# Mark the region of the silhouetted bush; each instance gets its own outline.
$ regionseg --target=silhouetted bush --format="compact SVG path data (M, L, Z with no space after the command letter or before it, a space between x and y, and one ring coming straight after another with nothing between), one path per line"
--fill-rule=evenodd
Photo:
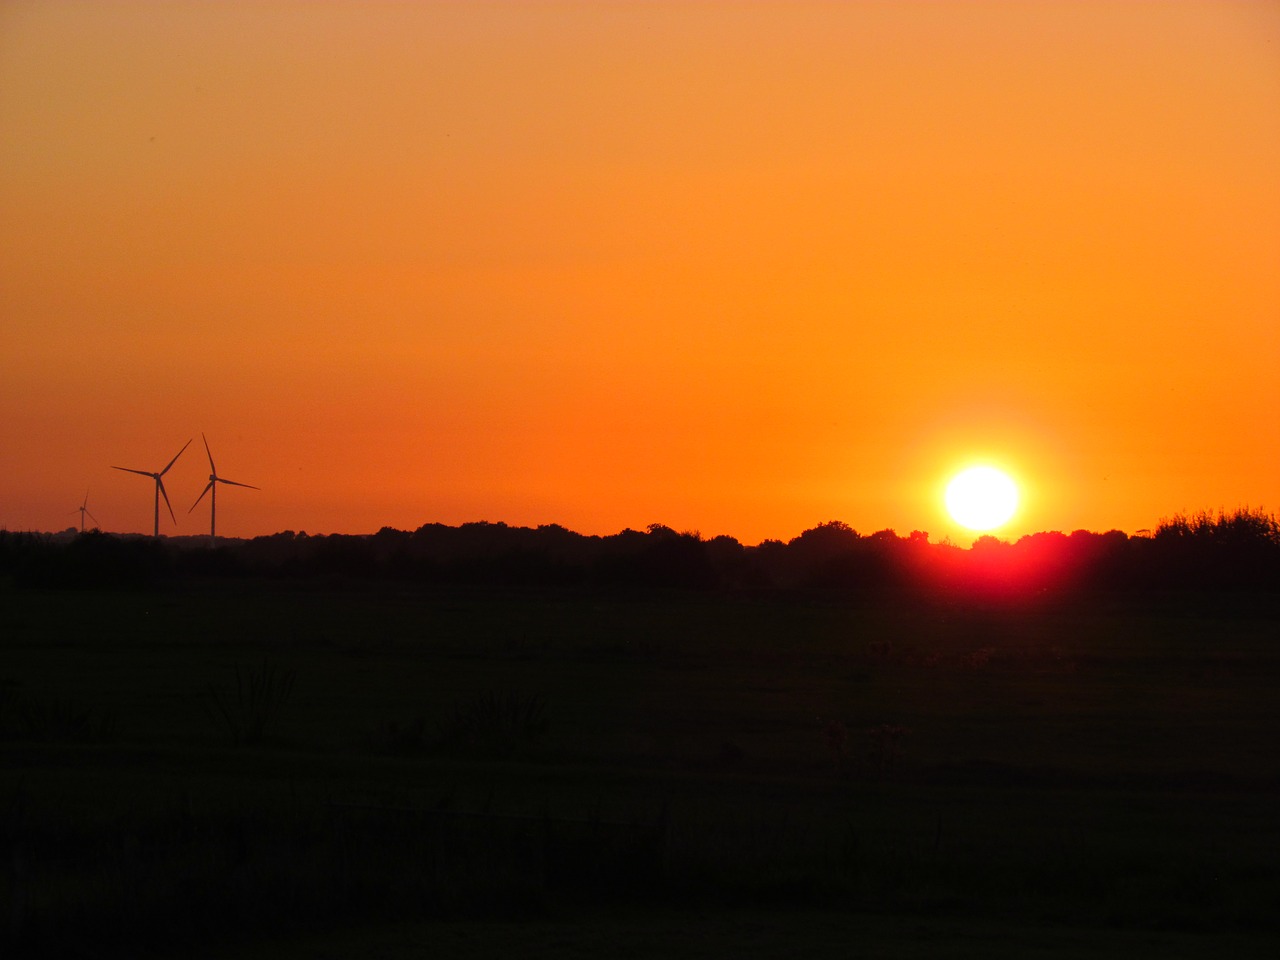
M1179 514L1161 520L1153 536L1148 564L1161 583L1184 588L1275 587L1280 579L1280 522L1275 515L1248 508L1241 508L1231 512Z
M201 703L212 723L228 735L231 745L236 746L257 744L263 741L268 727L274 723L280 712L291 697L296 679L296 672L265 658L257 669L242 668L238 663L233 668L233 683L221 686L210 685L204 693Z
M446 750L468 756L509 757L533 746L546 733L548 724L545 700L541 696L514 691L496 692L490 691L456 703L452 711L440 726L439 737L441 746Z
M22 741L69 743L100 743L112 740L115 735L117 721L115 712L97 705L66 699L16 698L0 710L0 736Z

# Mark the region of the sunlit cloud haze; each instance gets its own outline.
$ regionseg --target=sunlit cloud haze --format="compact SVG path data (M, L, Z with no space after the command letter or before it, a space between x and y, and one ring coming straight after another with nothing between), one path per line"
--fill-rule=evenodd
M757 542L838 518L858 529L962 535L942 510L946 478L971 462L995 463L1019 481L1023 505L1001 537L1051 529L1138 530L1177 510L1280 506L1280 11L1274 2L772 3L609 2L245 3L5 3L0 17L0 526L51 531L76 524L82 497L107 531L150 531L151 481L110 466L158 470L192 436L197 439L164 479L184 534L208 531L207 502L188 514L209 473L199 433L206 433L221 475L263 488L219 491L218 533L349 532L481 520L609 533L654 522Z

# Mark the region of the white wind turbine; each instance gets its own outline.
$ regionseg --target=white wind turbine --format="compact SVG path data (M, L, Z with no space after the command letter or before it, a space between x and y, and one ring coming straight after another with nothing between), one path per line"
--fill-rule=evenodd
M87 508L88 490L82 505L76 510L71 511L72 514L80 512L80 533L84 533L84 522L86 514L100 529L100 524Z
M208 484L189 510L190 514L207 493L211 497L211 521L210 544L214 545L216 541L216 490L219 483L244 487L256 490L260 489L255 486L225 479L216 475L216 468L205 436L202 432L202 439L206 448L211 470Z
M153 472L113 466L114 469L130 472L153 478L156 486L155 495L155 509L154 536L158 538L159 534L159 502L162 494L175 525L176 520L161 478L172 466L190 444L190 439L168 464L164 469L158 472Z

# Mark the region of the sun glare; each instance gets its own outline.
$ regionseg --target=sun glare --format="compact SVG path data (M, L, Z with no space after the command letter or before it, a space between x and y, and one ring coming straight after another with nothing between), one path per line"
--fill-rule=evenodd
M991 466L976 466L964 470L951 479L946 488L945 501L950 516L958 523L971 530L984 531L995 529L1008 521L1016 510L1019 498L1017 486L1007 474Z

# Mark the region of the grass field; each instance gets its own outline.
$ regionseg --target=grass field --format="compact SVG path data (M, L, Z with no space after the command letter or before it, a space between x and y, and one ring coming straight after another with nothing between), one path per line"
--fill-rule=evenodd
M244 582L131 593L5 591L0 597L0 791L8 849L1 882L8 945L24 955L338 956L417 956L448 943L447 954L720 956L721 952L808 955L930 956L1132 955L1145 945L1166 956L1269 954L1280 939L1280 622L1275 599L1096 598L1002 606L835 598L281 586ZM608 948L620 938L649 947L629 954Z

